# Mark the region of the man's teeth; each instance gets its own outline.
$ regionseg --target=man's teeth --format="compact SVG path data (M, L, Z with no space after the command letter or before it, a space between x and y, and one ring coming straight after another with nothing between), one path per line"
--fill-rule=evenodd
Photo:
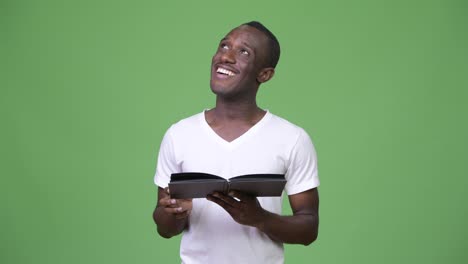
M223 68L217 68L217 73L220 73L225 74L229 76L233 76L236 74L231 71Z

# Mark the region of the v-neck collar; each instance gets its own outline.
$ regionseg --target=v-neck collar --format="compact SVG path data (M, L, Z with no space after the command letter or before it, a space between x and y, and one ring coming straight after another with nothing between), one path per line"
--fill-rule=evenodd
M240 144L247 139L251 137L262 127L263 127L266 122L271 118L272 114L267 110L265 110L266 112L264 116L254 125L241 135L235 139L231 141L226 140L216 133L213 129L208 123L206 119L205 112L208 110L204 110L200 115L201 123L205 130L209 133L212 138L220 144L231 148L236 146Z

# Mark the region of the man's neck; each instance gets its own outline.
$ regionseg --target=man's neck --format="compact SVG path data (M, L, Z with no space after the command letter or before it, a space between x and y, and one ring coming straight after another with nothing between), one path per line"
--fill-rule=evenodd
M254 100L252 103L230 102L223 101L218 98L216 103L216 107L205 112L205 119L210 126L220 137L229 142L231 142L245 133L265 116L266 112L258 107Z
M224 100L220 98L217 98L216 103L216 107L211 110L212 117L218 122L224 123L225 122L236 122L255 123L263 117L266 112L258 107L255 100L251 101L242 101L244 102Z

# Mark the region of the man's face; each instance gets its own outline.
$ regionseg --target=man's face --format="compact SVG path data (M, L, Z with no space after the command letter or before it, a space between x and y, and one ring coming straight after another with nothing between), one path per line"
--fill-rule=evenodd
M210 85L213 92L219 96L230 97L246 93L255 93L258 86L257 76L264 65L268 47L267 42L267 38L261 31L249 26L243 25L231 31L226 37L221 40L217 51L212 59L211 74L211 78Z

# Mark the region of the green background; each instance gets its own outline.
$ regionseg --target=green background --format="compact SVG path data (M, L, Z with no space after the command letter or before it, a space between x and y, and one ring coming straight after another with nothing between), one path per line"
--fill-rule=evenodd
M1 174L0 263L177 263L180 237L167 240L157 236L151 216L156 200L156 189L152 182L159 145L165 130L175 121L214 106L214 97L209 88L209 66L218 42L231 28L251 20L260 20L276 34L282 46L282 54L275 78L260 89L259 105L305 128L313 138L319 157L321 215L319 239L310 246L286 245L286 263L466 263L468 259L467 243L468 131L468 5L466 1L333 1L124 1L2 0L0 4L0 54Z

